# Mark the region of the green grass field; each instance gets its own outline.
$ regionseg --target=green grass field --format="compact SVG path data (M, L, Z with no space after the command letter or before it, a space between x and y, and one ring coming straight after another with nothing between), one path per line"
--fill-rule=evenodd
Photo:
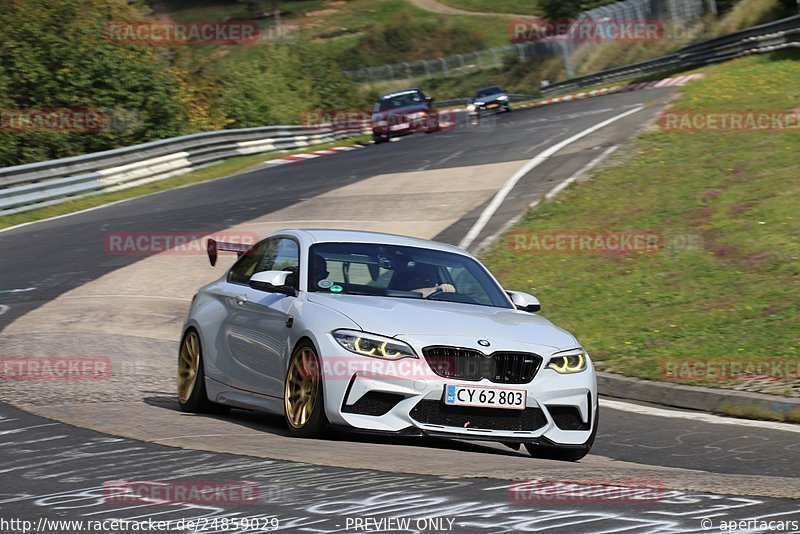
M532 292L542 300L543 314L574 333L594 357L599 369L649 379L662 379L665 362L699 359L721 362L729 360L780 359L796 362L800 356L800 161L800 128L787 131L670 132L654 128L623 148L592 180L571 186L554 202L543 204L528 212L512 231L573 231L646 230L663 233L666 248L650 254L514 253L507 234L485 254L486 263L506 287ZM683 110L795 110L800 108L800 53L792 52L747 58L701 70L708 76L683 88L673 108ZM683 381L695 384L757 390L800 396L800 382L788 380L712 381L701 378Z

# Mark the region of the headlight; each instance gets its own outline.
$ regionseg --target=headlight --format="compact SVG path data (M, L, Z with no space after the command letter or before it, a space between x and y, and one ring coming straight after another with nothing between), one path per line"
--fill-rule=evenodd
M475 104L468 104L467 106L467 110L470 111L474 111L476 108Z
M375 126L380 127L384 127L388 125L388 122L384 120L380 120L376 122L375 121Z
M347 330L338 330L333 332L333 336L340 345L347 350L360 355L392 360L396 360L404 358L417 358L412 348L404 342L395 339L362 332Z
M546 368L552 369L561 374L567 374L580 372L586 369L588 359L586 353L581 351L570 351L567 353L562 353L551 356Z
M427 113L421 112L417 112L409 114L405 117L408 120L413 120L418 119L425 118L426 114Z
M502 95L497 98L497 100L501 101L505 101L508 100L508 96L506 95Z

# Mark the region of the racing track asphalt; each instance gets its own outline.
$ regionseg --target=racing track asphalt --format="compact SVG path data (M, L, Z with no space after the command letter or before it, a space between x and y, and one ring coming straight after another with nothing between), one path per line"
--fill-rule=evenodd
M512 113L490 119L477 127L463 127L433 135L415 135L397 142L295 164L255 170L234 177L183 188L52 221L46 221L0 233L0 246L3 250L0 290L36 288L22 293L0 293L0 305L8 307L0 319L2 328L64 293L142 259L134 256L109 256L103 248L102 234L106 231L217 231L387 172L407 172L515 161L530 157L570 135L643 102L653 103L649 113L638 113L562 150L522 180L475 243L492 234L532 201L593 159L602 150L625 140L668 99L669 89L620 94ZM593 454L615 460L728 474L763 475L762 483L772 476L797 477L800 454L796 434L767 429L751 429L746 425L709 425L687 419L655 417L605 409ZM237 411L232 419L265 435L280 434L280 423ZM489 200L438 234L438 239L457 243ZM430 445L432 451L443 449L456 462L467 461L459 455L473 451L470 445ZM345 441L361 448L373 443L386 446L392 442L352 437ZM513 451L494 451L493 456L517 458ZM415 454L428 449L414 445ZM13 398L17 404L26 405L25 399ZM381 468L392 470L391 460Z
M367 469L345 469L186 450L108 436L30 415L0 402L0 432L6 436L1 444L0 469L5 486L0 496L0 527L5 532L23 532L2 527L2 521L27 520L49 532L78 532L76 525L63 529L39 521L78 520L172 521L169 532L223 532L245 534L267 531L261 523L275 517L275 531L318 533L357 533L356 521L393 518L410 521L409 528L386 528L382 532L472 533L539 532L570 533L580 532L675 533L719 530L701 527L709 522L718 528L722 521L800 521L797 501L788 499L756 498L699 492L667 490L656 478L576 484L553 470L532 473L528 479L464 478L386 473ZM210 500L172 501L164 489L207 488L211 484L257 484L246 501L232 493L215 494ZM125 501L105 500L117 486L147 497L147 487L161 486L160 498ZM259 522L257 528L221 528L224 518ZM202 521L203 528L179 529L180 519ZM119 533L135 530L130 527L112 530ZM138 526L135 531L156 532Z

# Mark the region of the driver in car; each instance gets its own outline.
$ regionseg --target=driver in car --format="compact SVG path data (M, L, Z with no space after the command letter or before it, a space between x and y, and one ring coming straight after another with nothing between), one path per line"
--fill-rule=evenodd
M421 293L423 298L427 298L431 295L437 292L453 293L457 292L455 288L452 284L445 283L430 287L411 289L413 291Z
M452 284L446 283L439 283L438 269L436 266L428 264L413 264L397 274L394 279L392 285L394 289L406 290L420 293L423 298L427 298L431 295L438 292L455 293L456 289Z

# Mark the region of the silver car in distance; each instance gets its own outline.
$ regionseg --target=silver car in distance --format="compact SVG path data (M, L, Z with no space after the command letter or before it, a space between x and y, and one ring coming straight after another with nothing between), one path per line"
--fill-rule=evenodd
M208 240L208 254L213 266L219 250L237 252L241 256L221 278L201 288L193 300L183 330L178 363L178 398L183 411L211 413L235 407L284 415L291 434L315 438L328 428L383 433L497 441L518 449L523 444L533 456L574 461L586 455L593 443L599 422L596 378L589 355L573 336L537 314L540 302L529 294L505 290L480 262L463 250L450 245L402 236L341 230L285 230L271 234L251 247Z

